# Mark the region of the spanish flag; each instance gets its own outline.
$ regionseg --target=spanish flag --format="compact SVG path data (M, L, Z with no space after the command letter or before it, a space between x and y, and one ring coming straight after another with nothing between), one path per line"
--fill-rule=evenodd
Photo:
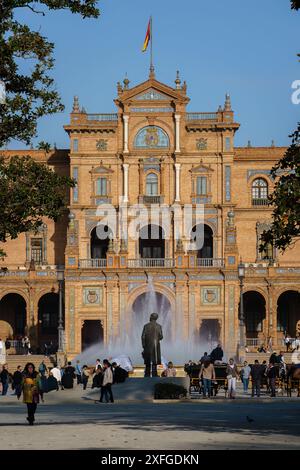
M151 38L151 17L148 24L148 25L146 34L143 46L142 52L145 52L147 49L149 42Z

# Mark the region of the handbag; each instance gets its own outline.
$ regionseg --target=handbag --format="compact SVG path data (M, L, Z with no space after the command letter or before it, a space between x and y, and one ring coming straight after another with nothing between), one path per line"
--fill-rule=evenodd
M230 374L228 375L227 376L228 381L230 379L232 379L232 375Z

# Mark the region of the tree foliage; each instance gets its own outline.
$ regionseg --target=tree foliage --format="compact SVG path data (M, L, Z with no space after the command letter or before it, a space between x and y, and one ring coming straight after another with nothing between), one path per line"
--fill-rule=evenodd
M46 217L56 221L62 214L66 206L67 198L67 188L74 187L75 183L71 178L59 175L52 170L49 166L34 160L30 156L21 157L15 156L10 159L5 159L2 155L0 158L0 202L1 206L0 227L0 242L5 242L9 239L16 239L20 233L30 231L36 231L43 222L43 218Z
M291 0L291 9L299 10L300 8L300 0Z
M271 174L273 178L277 178L275 183L274 190L270 197L270 204L274 207L273 212L273 219L272 224L269 230L264 232L262 236L262 244L260 248L261 251L265 250L269 243L283 251L293 243L294 239L300 236L300 122L296 131L291 135L292 143L281 160L272 168Z
M49 74L54 65L54 60L53 56L54 44L50 42L38 31L31 30L28 25L20 23L16 18L21 9L27 9L34 14L44 16L52 10L68 10L72 13L79 14L84 18L96 18L100 15L96 0L0 0L0 49L1 53L0 68L0 80L4 83L6 91L6 101L0 105L0 148L14 138L29 144L36 135L37 122L40 117L63 111L64 107L61 100L53 79Z

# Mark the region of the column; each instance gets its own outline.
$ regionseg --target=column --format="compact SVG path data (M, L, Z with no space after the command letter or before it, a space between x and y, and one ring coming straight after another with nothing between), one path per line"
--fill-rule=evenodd
M128 147L128 128L129 116L127 115L123 115L124 127L124 142L123 151L124 153L128 153L129 152Z
M175 115L175 153L180 152L180 120L181 116L176 114Z
M176 178L175 185L175 202L180 202L180 172L181 164L177 163L175 163Z
M123 202L128 202L128 176L129 164L123 164L123 173L124 171L123 178Z

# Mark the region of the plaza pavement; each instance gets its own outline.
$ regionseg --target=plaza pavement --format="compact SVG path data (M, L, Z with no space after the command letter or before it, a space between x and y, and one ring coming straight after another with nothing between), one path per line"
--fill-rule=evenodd
M83 393L81 386L75 386L74 390L55 391L45 394L45 403L40 403L36 416L36 424L30 428L26 421L26 407L22 402L18 402L15 396L0 397L0 449L14 450L19 449L172 449L187 449L191 450L212 449L300 449L300 398L279 397L274 399L263 397L259 399L249 397L232 400L224 399L223 395L211 400L190 400L186 402L165 403L118 402L114 404L96 404L91 397L90 389Z

